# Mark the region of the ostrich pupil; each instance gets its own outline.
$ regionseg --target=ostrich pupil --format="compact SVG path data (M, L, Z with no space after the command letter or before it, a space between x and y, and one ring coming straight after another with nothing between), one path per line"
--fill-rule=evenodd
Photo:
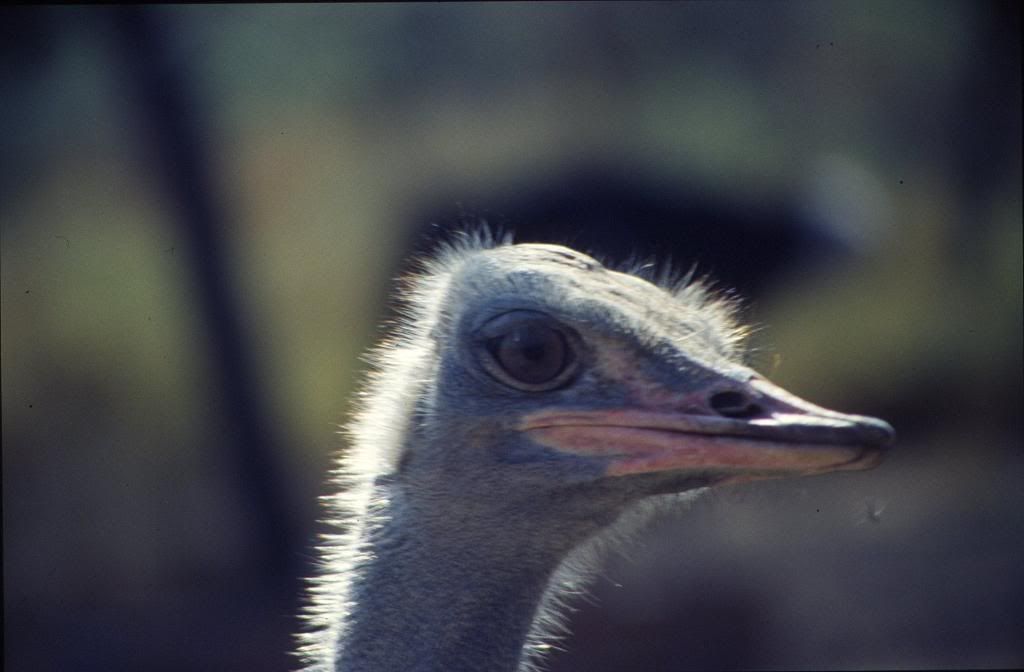
M540 324L525 324L517 328L499 340L497 359L508 374L521 382L535 384L547 382L562 372L566 362L566 345L563 337L559 332Z

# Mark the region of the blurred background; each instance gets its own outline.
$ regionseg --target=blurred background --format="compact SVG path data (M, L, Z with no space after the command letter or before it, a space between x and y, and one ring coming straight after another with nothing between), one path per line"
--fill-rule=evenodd
M901 434L890 460L872 472L740 486L715 493L659 526L629 561L612 558L548 668L553 671L653 672L699 668L1021 667L1024 663L1024 460L1022 445L1022 258L1020 13L1015 2L858 2L78 7L0 9L0 242L2 246L2 384L4 660L7 670L288 670L298 663L289 656L323 493L363 351L380 335L392 279L411 251L425 251L452 229L486 222L528 240L565 241L613 260L653 256L716 278L720 289L746 297L745 317L759 326L750 361L774 381L824 406L886 418Z

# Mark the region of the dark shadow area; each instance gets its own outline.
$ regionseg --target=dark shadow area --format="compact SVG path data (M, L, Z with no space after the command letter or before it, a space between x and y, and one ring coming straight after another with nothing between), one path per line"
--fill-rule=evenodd
M719 287L750 298L767 288L782 273L820 264L835 263L854 252L828 222L812 217L798 200L781 195L770 198L744 195L741 187L727 194L632 167L584 164L535 179L525 179L494 194L475 194L471 188L452 189L453 194L436 200L455 205L427 207L424 213L412 215L410 221L427 223L415 230L409 256L423 256L436 246L437 239L452 240L452 231L469 230L481 224L513 233L516 242L538 242L562 244L591 253L616 265L628 262L674 264L680 277L692 269L696 277L711 277Z

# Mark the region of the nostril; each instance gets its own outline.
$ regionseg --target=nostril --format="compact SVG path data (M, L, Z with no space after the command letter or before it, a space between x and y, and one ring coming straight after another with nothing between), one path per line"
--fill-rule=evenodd
M762 408L742 393L735 391L722 391L712 395L709 400L711 408L721 415L732 418L745 419L756 417L762 414Z

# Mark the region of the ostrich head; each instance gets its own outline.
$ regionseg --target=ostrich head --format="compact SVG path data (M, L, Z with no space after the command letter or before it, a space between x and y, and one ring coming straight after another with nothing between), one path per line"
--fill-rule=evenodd
M530 624L572 551L600 537L639 502L730 482L868 468L876 463L893 430L881 420L832 412L802 400L771 384L742 363L739 330L728 306L694 283L666 289L635 276L611 270L587 256L557 245L525 244L451 249L409 287L410 302L399 334L376 350L377 373L366 389L360 414L351 428L352 448L341 472L350 487L343 513L353 524L348 537L329 550L330 573L318 604L331 642L341 641L351 661L411 661L448 647L460 662L474 650L496 670L495 658L519 656ZM408 642L425 628L398 613L397 603L416 604L422 620L442 619L416 646ZM393 637L417 652L400 659L382 648ZM481 617L506 623L482 633ZM364 613L375 599L386 604L375 614Z
M836 413L803 401L773 385L742 363L741 330L733 323L731 305L712 298L699 284L686 284L674 291L605 267L586 255L555 245L525 244L451 253L419 286L409 329L398 343L387 343L386 374L403 404L383 395L393 411L381 414L370 399L369 422L396 436L375 443L374 471L384 470L424 491L458 501L493 503L498 496L510 503L559 501L565 506L578 499L585 519L595 520L640 497L737 481L867 468L876 464L893 431L886 423L872 418Z

